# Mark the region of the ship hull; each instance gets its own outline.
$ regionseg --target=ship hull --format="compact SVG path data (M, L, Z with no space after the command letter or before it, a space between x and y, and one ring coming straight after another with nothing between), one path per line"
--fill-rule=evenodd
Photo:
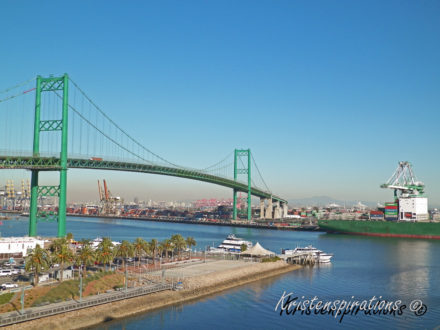
M390 237L398 237L422 239L440 239L440 223L432 222L401 222L379 221L340 220L319 220L318 224L321 230L328 232L346 234L350 234L367 236Z

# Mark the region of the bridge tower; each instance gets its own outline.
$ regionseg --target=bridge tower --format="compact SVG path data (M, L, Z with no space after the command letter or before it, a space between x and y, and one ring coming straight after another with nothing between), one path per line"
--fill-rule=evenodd
M36 84L35 117L34 126L33 154L33 158L37 161L40 156L40 132L52 132L61 131L61 146L59 168L53 169L60 172L59 186L39 186L38 180L40 169L33 169L31 179L31 194L30 213L29 236L37 236L36 228L37 220L43 216L48 220L58 220L58 237L64 237L66 233L65 223L66 221L66 197L67 175L67 160L68 118L68 74L58 77L54 77L44 78L37 75ZM62 94L62 105L61 118L48 120L41 120L41 92L53 92ZM38 210L38 198L45 196L49 196L58 197L58 214L52 212L49 214L41 214Z
M252 216L251 201L251 149L235 149L234 154L234 180L237 181L238 174L247 174L248 182L248 192L247 190L248 198L248 203L247 212L248 220L251 220ZM237 189L234 188L233 193L233 219L236 220L237 218ZM242 162L240 157L247 157L247 162ZM242 165L240 168L238 163L239 159Z

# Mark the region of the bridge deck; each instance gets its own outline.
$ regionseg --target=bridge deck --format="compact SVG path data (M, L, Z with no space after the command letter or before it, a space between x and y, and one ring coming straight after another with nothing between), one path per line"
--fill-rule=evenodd
M179 177L211 183L234 189L238 191L247 192L248 188L246 184L230 179L209 174L195 170L151 164L144 164L107 160L98 160L74 158L68 158L68 168L86 169L109 170L124 171L155 174ZM52 157L31 157L9 156L0 156L0 169L26 169L30 170L34 169L51 171L60 169L60 159ZM271 198L276 201L287 203L286 200L255 187L251 187L251 194L261 198Z

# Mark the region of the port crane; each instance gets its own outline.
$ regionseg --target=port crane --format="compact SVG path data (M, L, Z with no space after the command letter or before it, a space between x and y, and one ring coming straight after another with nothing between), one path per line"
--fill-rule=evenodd
M99 196L101 204L101 208L100 213L102 214L113 215L117 215L118 213L117 207L118 205L117 204L122 202L120 198L121 197L112 197L110 190L109 190L105 179L104 178L103 183L104 187L102 188L99 179L98 182L98 188Z
M411 197L420 196L424 194L424 190L425 186L423 182L417 181L413 171L411 163L407 161L400 161L397 168L393 174L388 181L379 187L384 188L394 189L394 195L397 200L398 196L398 192L400 191L402 197Z

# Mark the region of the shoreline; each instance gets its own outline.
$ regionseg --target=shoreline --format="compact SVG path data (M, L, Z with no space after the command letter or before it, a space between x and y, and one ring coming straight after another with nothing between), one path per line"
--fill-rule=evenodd
M197 221L176 219L170 218L165 219L145 217L137 217L119 216L97 215L93 215L71 214L67 214L67 216L72 217L100 218L117 219L141 221L159 222L170 223L177 223L190 224L203 225L226 226L238 227L247 228L266 229L275 230L298 231L314 231L318 232L323 230L319 230L318 226L313 225L301 227L302 226L282 226L262 224L251 224L236 222L227 223L219 222Z
M87 308L16 324L6 327L9 329L39 329L43 328L58 329L66 329L66 324L69 325L68 329L85 329L119 319L131 317L153 311L162 308L195 300L256 281L284 274L301 268L301 266L287 264L283 261L249 264L232 271L228 269L217 272L192 277L184 280L185 289L178 291L164 291L143 296Z
M246 220L235 222L214 222L204 221L186 220L175 218L154 218L142 216L140 217L135 217L116 215L105 215L83 214L77 214L67 213L66 216L71 217L97 218L127 220L144 221L154 222L171 223L193 224L200 225L227 226L249 228L264 229L288 231L299 231L322 232L317 225L292 226L286 225L270 225L266 223L253 223L255 224L246 223ZM22 215L21 212L15 211L6 211L10 214L15 214L18 216L29 216L27 215ZM279 218L273 222L276 223L280 223ZM285 221L289 221L289 219L285 219Z

